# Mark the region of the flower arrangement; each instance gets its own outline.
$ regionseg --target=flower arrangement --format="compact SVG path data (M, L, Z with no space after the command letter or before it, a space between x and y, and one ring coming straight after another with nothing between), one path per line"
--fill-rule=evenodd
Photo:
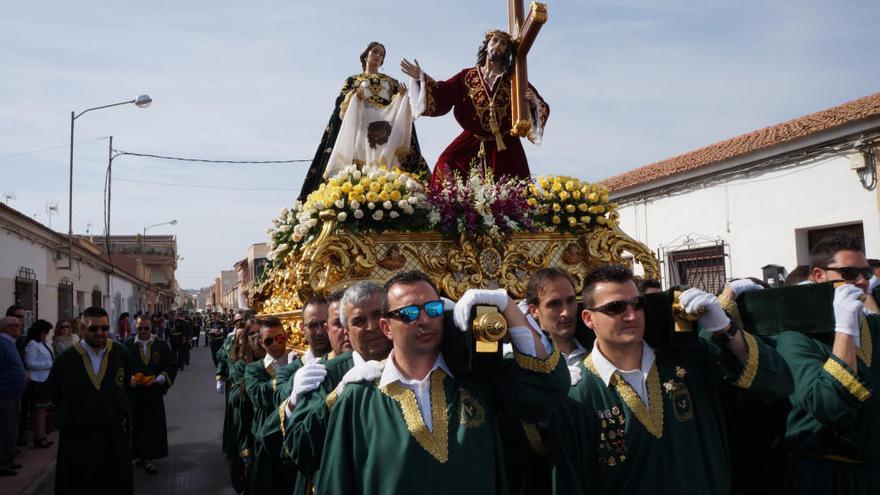
M455 174L432 184L427 191L428 201L434 208L429 217L431 227L447 234L463 234L474 235L485 234L495 237L505 236L515 232L536 230L530 214L530 207L527 202L528 182L513 178L504 178L497 183L490 172L484 171L479 167L472 167L469 176L465 177Z
M324 219L335 217L337 224L353 232L368 230L379 232L387 230L418 232L435 231L450 235L487 235L498 238L522 231L553 231L579 233L601 226L615 224L609 215L618 206L609 201L607 188L564 176L539 176L533 183L509 177L495 182L491 174L475 166L467 177L455 175L427 186L407 173L382 167L368 166L362 169L350 164L309 195L305 203L296 202L290 210L283 208L267 232L270 237L268 258L272 264L278 263L293 251L316 236Z
M576 233L585 231L595 226L610 224L614 221L605 216L618 206L609 202L608 191L604 186L583 182L576 178L563 176L539 176L529 187L529 196L526 202L532 207L533 219L537 224L545 226L545 229Z
M332 215L339 224L352 231L369 230L380 232L389 229L400 231L416 231L427 230L428 218L432 208L426 201L424 186L407 173L382 167L366 166L361 170L355 165L348 165L308 196L305 203L297 202L291 211L283 210L274 222L274 229L270 229L270 260L282 259L292 250L315 236L318 232L321 219Z

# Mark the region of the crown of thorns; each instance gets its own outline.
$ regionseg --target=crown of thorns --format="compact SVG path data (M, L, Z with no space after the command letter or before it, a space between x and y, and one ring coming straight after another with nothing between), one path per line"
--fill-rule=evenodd
M504 39L509 43L513 41L513 37L505 31L496 29L494 30L490 30L485 32L484 39L489 39L495 36Z

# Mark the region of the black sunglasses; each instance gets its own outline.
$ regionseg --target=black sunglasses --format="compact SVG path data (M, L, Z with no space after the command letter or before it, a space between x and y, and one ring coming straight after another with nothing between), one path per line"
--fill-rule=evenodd
M310 330L313 331L327 325L327 320L316 320L308 322L305 326Z
M443 300L436 300L427 302L421 306L417 305L412 305L406 306L386 312L386 316L394 318L406 323L412 323L418 319L422 308L428 317L433 318L440 317L443 313Z
M138 326L137 329L138 331L145 330L151 330L151 327L149 326Z
M873 269L871 266L859 267L833 267L826 266L822 267L819 267L825 270L832 270L838 272L845 281L856 281L860 275L867 280L871 278L873 274Z
M91 332L96 332L98 331L107 332L111 329L109 325L91 325L86 328Z
M621 300L613 301L597 307L587 308L588 310L600 312L609 316L618 316L626 312L627 308L631 306L636 311L642 310L644 306L644 296L640 296L629 300Z
M287 336L284 334L279 334L273 337L268 337L262 340L263 344L268 347L274 343L281 344L285 343L287 340Z

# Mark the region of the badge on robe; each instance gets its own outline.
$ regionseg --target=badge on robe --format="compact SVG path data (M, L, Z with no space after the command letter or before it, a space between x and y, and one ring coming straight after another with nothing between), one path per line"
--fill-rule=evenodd
M465 389L459 389L460 410L459 414L461 424L467 428L473 428L481 426L485 421L485 411L477 399L473 397L471 393Z
M687 421L693 418L693 402L687 386L682 382L676 381L671 379L663 383L664 391L669 395L673 405L673 411L674 415L678 421L683 422ZM687 375L687 370L677 365L675 369L675 373L678 378L682 379Z
M598 461L600 465L611 467L621 464L626 461L627 448L625 438L625 417L620 407L616 406L611 408L597 411L600 429L599 432Z

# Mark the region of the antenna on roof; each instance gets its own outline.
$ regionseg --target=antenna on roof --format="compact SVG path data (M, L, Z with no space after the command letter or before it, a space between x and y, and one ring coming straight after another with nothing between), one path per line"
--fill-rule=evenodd
M16 196L14 191L7 191L3 193L4 197L4 201L8 207L10 200L16 200Z
M48 217L48 225L51 230L52 224L52 216L59 214L59 206L57 202L49 202L47 201L45 205L45 210Z

